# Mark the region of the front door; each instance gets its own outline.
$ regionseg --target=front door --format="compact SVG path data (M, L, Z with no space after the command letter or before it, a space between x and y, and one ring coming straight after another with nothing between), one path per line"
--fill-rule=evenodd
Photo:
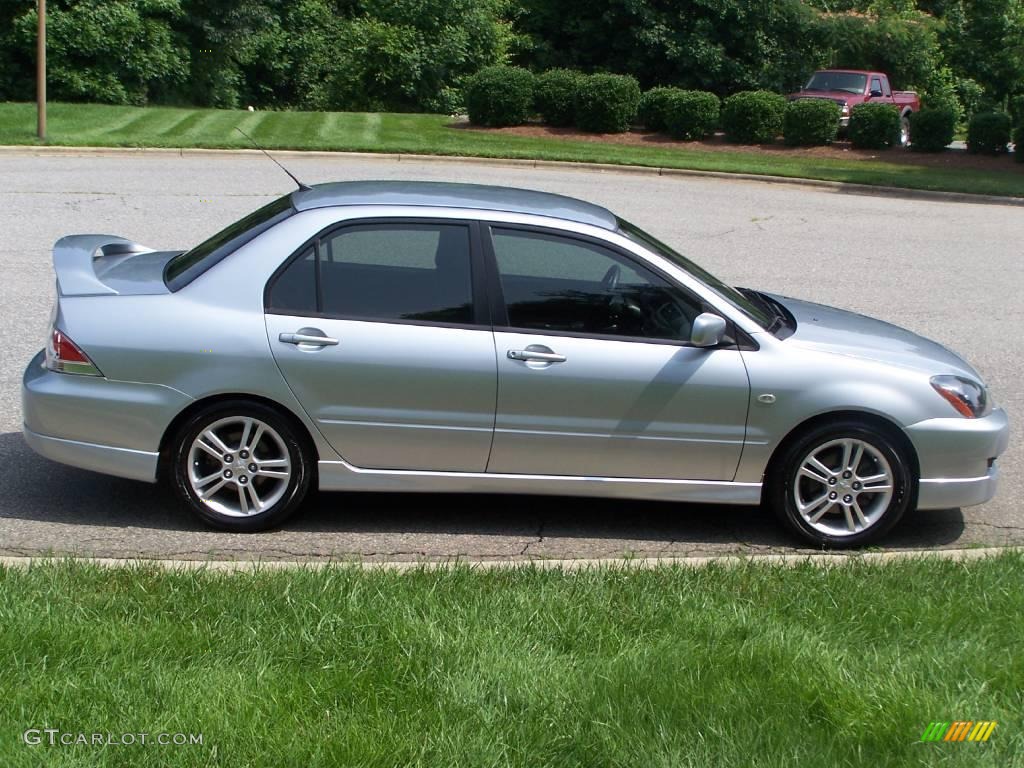
M348 462L362 468L462 471L485 470L492 435L496 392L496 364L491 330L473 297L471 227L458 222L377 222L346 225L319 237L273 278L267 292L266 324L273 354L291 389L333 448Z
M708 480L733 480L743 444L749 391L745 367L735 344L707 350L688 346L691 323L705 308L700 300L623 254L586 239L497 226L490 228L493 259L503 300L495 334L499 381L494 440L487 471L496 473Z

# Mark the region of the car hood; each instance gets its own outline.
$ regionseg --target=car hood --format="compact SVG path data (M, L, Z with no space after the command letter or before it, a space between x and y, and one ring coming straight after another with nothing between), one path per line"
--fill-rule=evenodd
M858 97L860 95L842 91L800 91L789 95L789 100L810 99L824 99L831 100L840 104L844 104L850 100Z
M796 330L784 343L824 352L910 368L934 375L952 373L967 376L981 382L978 373L958 355L941 345L897 326L859 314L815 303L768 294L793 314L797 322Z

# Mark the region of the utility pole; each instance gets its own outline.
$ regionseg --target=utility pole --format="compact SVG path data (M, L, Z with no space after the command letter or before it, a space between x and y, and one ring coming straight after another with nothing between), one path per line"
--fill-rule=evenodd
M37 0L38 4L37 68L37 135L40 140L46 140L46 0Z

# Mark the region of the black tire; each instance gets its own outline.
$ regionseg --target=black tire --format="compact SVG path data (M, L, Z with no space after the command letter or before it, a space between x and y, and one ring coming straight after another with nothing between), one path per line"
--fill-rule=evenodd
M843 420L809 429L788 444L773 463L767 478L766 501L786 527L806 541L823 548L840 549L860 547L880 539L896 525L908 508L914 495L915 482L911 462L901 442L886 429L880 429L852 420ZM852 500L871 504L878 510L867 517L871 523L863 528L855 518L856 531L837 535L814 527L797 508L796 493L821 485L824 494L836 493L831 510L819 525L839 527L847 525L845 511L850 505L842 503L846 496L839 484L856 482L856 477L847 480L839 473L835 478L836 485L829 486L799 475L803 460L814 450L842 440L858 441L872 447L888 464L892 479L890 500L884 505L884 493L871 494L864 483L855 493L850 489ZM870 468L872 463L882 466L866 448L861 468ZM834 468L828 463L829 468L841 469L841 459ZM793 491L797 483L802 483L797 492ZM841 447L825 450L841 451Z
M176 495L188 510L209 526L231 532L252 532L263 531L280 525L298 508L308 493L315 471L315 461L303 437L291 420L267 405L245 400L232 400L217 403L192 415L179 429L169 445L165 471ZM240 516L227 515L216 508L230 503L231 483L226 483L221 491L208 502L200 498L190 479L190 470L201 461L206 462L216 471L216 460L199 452L191 459L193 442L212 425L235 419L253 419L269 428L268 434L277 432L272 444L282 451L290 463L287 481L258 477L259 465L250 482L246 470L230 465L236 470L233 482L235 495L248 501L258 497L257 488L273 484L274 491L267 499L275 499L264 510ZM251 486L251 498L239 483L248 481ZM238 451L237 461L242 462L242 452ZM252 462L260 461L254 452Z

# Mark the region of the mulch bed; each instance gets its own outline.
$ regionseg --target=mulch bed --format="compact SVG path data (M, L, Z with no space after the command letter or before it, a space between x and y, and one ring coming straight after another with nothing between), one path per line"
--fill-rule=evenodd
M598 134L582 132L575 129L533 124L502 128L481 128L463 120L451 123L450 128L516 136L652 147L690 149L708 152L723 151L792 157L841 159L848 160L876 160L901 164L949 169L996 171L1024 174L1024 163L1015 163L1011 156L991 156L970 154L963 150L949 149L941 153L919 153L900 148L885 150L869 150L853 149L848 141L838 140L829 146L813 147L787 147L781 144L763 145L737 145L726 142L722 133L703 141L679 141L659 133L635 131L618 134Z

